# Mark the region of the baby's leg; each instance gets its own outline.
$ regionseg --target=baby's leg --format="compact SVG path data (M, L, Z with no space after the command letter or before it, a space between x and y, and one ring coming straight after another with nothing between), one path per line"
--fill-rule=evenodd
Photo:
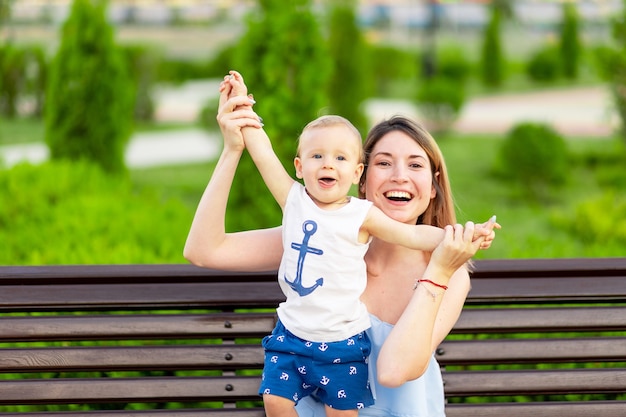
M292 400L275 395L268 394L264 394L263 397L264 406L267 417L299 417L295 409L295 404Z

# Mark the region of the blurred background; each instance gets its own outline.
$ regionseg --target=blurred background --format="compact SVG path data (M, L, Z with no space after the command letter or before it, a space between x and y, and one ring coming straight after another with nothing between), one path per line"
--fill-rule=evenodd
M538 1L322 0L0 0L0 265L147 263L181 263L184 242L196 207L222 146L216 122L218 81L232 68L242 72L281 160L291 170L296 138L305 124L322 113L340 114L351 120L364 135L376 121L394 114L405 114L426 125L442 148L450 173L459 222L487 220L494 213L503 226L491 250L480 252L478 258L616 257L626 255L626 8L623 0ZM282 215L249 158L242 159L231 197L226 228L231 231L278 225Z

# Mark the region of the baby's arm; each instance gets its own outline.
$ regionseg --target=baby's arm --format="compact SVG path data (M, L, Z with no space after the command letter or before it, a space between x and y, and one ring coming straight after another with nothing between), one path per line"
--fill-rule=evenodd
M435 226L425 225L412 225L403 223L395 220L389 217L378 208L372 205L361 228L361 233L374 236L387 242L404 246L413 249L427 251L433 251L443 239L444 235L444 230ZM368 236L362 236L361 241L366 241Z
M444 235L443 229L434 226L426 225L411 225L400 222L390 218L374 205L369 211L361 229L365 233L376 237L390 243L397 244L413 249L427 251L433 251L443 239ZM489 221L475 226L473 241L482 238L489 241L487 244L483 243L480 247L484 249L488 248L493 238L493 227L500 228L499 224L495 222L495 215ZM362 237L361 241L367 240Z
M284 207L289 191L295 180L290 176L273 150L271 142L263 128L245 127L242 130L245 145L255 164L259 170L265 182L275 199L282 208ZM247 95L247 90L243 78L237 71L230 71L230 76L226 81L231 85L231 96L236 95Z

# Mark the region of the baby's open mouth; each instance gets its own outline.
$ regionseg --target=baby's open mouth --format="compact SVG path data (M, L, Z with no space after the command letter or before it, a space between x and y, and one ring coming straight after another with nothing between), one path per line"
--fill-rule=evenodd
M385 197L391 200L396 201L409 201L413 198L411 194L407 192L401 191L390 191L386 193L385 192Z

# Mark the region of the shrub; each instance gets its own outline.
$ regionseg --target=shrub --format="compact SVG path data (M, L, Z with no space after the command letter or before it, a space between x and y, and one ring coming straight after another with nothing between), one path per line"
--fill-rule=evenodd
M440 131L448 129L452 123L456 120L465 101L464 85L460 81L440 76L436 76L420 84L418 91L418 106L428 121L432 124L429 128L434 131Z
M533 53L526 67L526 72L530 79L543 82L552 81L558 78L560 71L560 67L561 63L558 56L558 52L556 47L551 45L546 45Z
M517 182L528 192L530 196L541 197L543 192L566 183L568 169L568 150L564 139L555 131L547 125L536 123L522 123L517 125L508 133L501 146L496 164L496 171L504 177Z
M134 190L130 180L109 176L94 164L84 162L57 161L35 166L20 163L9 170L0 171L0 193L3 197L3 202L0 206L0 264L7 265L159 263L183 263L182 250L193 212L179 201L165 201L155 192L149 189Z
M389 92L389 86L392 80L396 79L401 80L411 80L415 78L417 71L416 56L412 53L396 47L385 45L370 45L369 49L371 70L376 88L375 95L382 97L386 96Z

